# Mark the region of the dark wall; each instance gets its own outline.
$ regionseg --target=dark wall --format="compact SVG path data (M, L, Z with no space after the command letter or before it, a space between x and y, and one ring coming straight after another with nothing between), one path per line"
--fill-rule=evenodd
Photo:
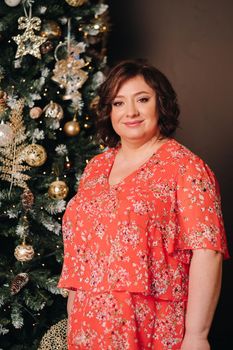
M214 171L220 184L222 199L222 205L231 256L233 249L232 227L233 201L233 174L232 157L233 144L232 140L233 122L233 32L232 16L233 12L233 1L193 0L141 0L115 1L108 1L110 8L111 22L113 22L112 31L109 38L109 64L112 65L123 58L146 57L167 75L177 92L181 110L181 127L176 138L205 160ZM231 316L233 312L233 265L232 260L224 261L223 284L221 296L211 332L212 350L232 350L233 346Z

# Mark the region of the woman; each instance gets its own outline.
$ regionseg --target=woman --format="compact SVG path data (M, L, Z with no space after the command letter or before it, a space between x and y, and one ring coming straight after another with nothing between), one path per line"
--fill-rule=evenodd
M148 349L161 350L210 350L207 338L220 290L222 258L228 256L217 185L214 175L202 160L172 138L178 123L179 110L175 92L167 79L160 71L141 60L123 62L114 67L99 91L100 98L98 108L98 132L109 148L89 162L82 177L77 195L70 201L64 216L63 227L65 251L64 264L59 286L70 290L68 300L68 313L69 317L68 338L69 349L144 350Z

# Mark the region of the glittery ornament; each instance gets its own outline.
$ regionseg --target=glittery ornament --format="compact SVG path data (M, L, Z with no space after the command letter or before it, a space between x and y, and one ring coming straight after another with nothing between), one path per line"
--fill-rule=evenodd
M79 124L76 119L73 119L73 120L66 123L65 122L64 128L64 132L69 136L75 136L80 133L80 128Z
M63 118L64 114L62 107L59 104L52 101L51 100L49 104L45 106L44 110L45 114L45 118L46 117L52 118L60 120Z
M47 154L43 146L35 144L31 144L26 147L23 152L24 152L24 157L27 164L33 167L37 167L43 165L45 162L47 158Z
M41 45L40 49L42 54L46 54L50 52L54 49L54 47L53 43L49 40L46 41L46 42Z
M56 21L52 20L46 20L42 25L40 33L41 36L47 39L59 38L60 37L62 33L61 29L59 25Z
M43 110L39 107L32 107L34 108L30 109L29 116L30 114L31 119L36 119L40 117L43 112Z
M20 274L16 275L11 284L10 291L12 296L16 294L28 283L29 279L29 275L26 273L18 273Z
M68 99L74 100L80 98L80 92L78 91L84 84L88 77L88 73L81 69L85 66L84 60L80 59L76 59L72 56L69 56L68 58L57 61L54 68L53 73L52 80L58 83L61 88L66 88L65 94L63 97L64 100L70 100Z
M0 147L4 147L10 144L13 140L14 134L12 129L9 125L2 122L0 125Z
M60 180L55 180L57 181L52 182L49 187L48 191L49 197L53 199L60 200L66 198L66 197L68 193L69 189L65 182Z
M34 196L30 189L24 189L23 194L22 192L21 199L22 205L24 210L27 211L31 209L33 205L34 201Z
M39 346L38 350L67 350L67 319L63 319L51 327L49 329L45 334L42 339Z
M26 262L32 260L32 259L34 256L34 250L32 246L27 244L23 242L21 245L19 245L15 248L14 255L17 260L21 262Z
M88 1L86 0L65 0L70 6L77 7L81 6Z
M4 1L6 4L7 5L11 7L14 7L20 4L21 0L4 0Z
M18 58L23 56L29 54L39 59L41 59L40 47L42 43L44 43L47 39L40 36L36 36L34 32L34 30L40 30L41 22L40 18L38 17L31 17L33 18L25 17L21 17L17 20L19 24L18 29L25 29L25 31L22 35L18 35L11 38L17 43L18 47L15 58Z

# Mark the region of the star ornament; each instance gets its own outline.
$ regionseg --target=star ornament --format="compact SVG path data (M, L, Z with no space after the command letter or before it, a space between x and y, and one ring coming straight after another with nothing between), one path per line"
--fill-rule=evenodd
M39 30L40 28L41 21L38 17L34 17L30 19L25 17L20 17L18 21L19 23L19 29L25 29L25 31L22 35L18 34L17 36L12 37L12 38L16 43L18 46L15 58L18 58L24 56L28 54L33 56L39 59L41 59L40 47L47 39L40 36L35 35L34 30Z

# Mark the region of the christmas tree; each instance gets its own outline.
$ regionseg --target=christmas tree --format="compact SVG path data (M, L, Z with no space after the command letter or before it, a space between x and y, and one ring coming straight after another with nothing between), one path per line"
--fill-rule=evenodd
M95 107L98 100L97 89L105 77L106 63L106 44L108 29L108 7L103 1L86 0L3 0L0 6L0 45L1 49L0 64L0 226L0 349L65 349L61 344L64 339L66 319L66 301L67 291L58 289L57 284L61 271L63 256L63 245L61 229L62 218L67 202L76 192L80 177L88 160L102 150L103 146L96 142L94 136Z

